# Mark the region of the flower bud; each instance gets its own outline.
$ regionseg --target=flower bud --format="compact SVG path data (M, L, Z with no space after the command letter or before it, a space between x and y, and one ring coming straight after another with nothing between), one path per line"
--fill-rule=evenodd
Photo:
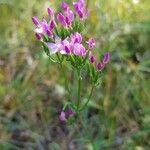
M67 121L66 120L66 115L64 111L62 111L59 116L59 120L63 122Z
M88 12L85 7L85 3L84 0L80 0L76 2L73 2L73 5L75 12L81 20L85 20L87 18L88 14Z
M100 61L97 65L97 70L100 71L103 69L103 63L101 62Z
M86 49L85 48L82 44L76 43L74 45L73 51L74 55L81 56L82 57L86 55Z
M64 11L67 11L68 9L69 8L67 3L66 2L62 2L61 7Z
M35 36L37 40L41 40L42 37L41 36L39 33L35 33Z
M69 54L70 53L70 49L66 46L64 46L66 53Z
M66 21L65 20L65 16L61 13L60 12L57 16L57 19L60 24L64 27L68 26L67 25Z
M92 65L95 61L95 59L94 55L90 55L92 56L89 56L89 60L91 64L92 62Z
M82 41L82 37L80 33L76 32L76 33L70 35L71 42L72 44L77 43L81 43Z
M54 20L54 13L51 8L47 8L47 11L49 16L51 20Z
M88 44L88 48L91 49L93 49L94 45L95 47L95 42L94 38L90 38L86 43Z
M37 18L33 16L32 19L33 24L36 26L40 25L39 24L39 22Z
M47 30L46 33L48 37L51 37L52 35L51 31Z
M55 25L53 19L50 23L49 27L50 29L50 31L54 29Z
M102 59L103 64L105 64L109 62L110 58L110 55L107 51L104 55L103 60Z

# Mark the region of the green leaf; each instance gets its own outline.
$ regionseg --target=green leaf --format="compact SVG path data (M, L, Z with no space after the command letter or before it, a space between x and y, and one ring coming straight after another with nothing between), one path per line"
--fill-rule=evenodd
M72 26L73 28L73 32L77 32L81 33L84 29L84 24L78 21L74 21Z
M43 44L43 48L45 52L48 56L50 55L48 47L43 43L42 46Z

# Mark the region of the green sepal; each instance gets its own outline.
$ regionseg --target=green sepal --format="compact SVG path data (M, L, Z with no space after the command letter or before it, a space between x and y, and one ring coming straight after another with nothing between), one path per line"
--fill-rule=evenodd
M49 38L47 36L43 35L42 36L44 42L49 42Z
M59 35L61 38L63 40L70 35L70 31L68 29L62 28L60 31Z

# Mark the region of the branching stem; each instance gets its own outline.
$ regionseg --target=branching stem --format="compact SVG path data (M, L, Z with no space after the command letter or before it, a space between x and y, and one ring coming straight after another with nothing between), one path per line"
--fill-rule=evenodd
M95 86L93 85L90 92L89 96L86 102L80 110L81 111L83 111L87 106L92 96L93 91Z

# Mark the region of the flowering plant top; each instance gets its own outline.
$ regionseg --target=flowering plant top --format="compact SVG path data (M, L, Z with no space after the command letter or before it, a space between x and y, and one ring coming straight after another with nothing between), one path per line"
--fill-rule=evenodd
M76 70L79 78L78 90L77 105L72 104L70 105L75 113L72 114L78 114L88 103L90 98L87 99L87 101L84 106L80 107L80 102L81 94L80 90L81 82L81 72L84 67L87 66L89 73L91 79L92 87L98 85L100 77L100 73L107 63L109 62L110 56L108 52L106 52L103 56L102 60L97 60L94 54L94 48L96 43L94 38L86 39L82 34L83 29L84 31L85 25L85 21L88 17L88 11L86 7L85 2L84 0L78 0L77 2L73 2L73 10L70 9L69 5L65 2L62 3L60 7L61 7L61 11L56 14L54 12L51 8L48 8L47 10L49 21L44 18L40 21L35 17L33 15L32 20L35 28L34 30L36 39L40 41L41 41L44 50L51 60L62 65L62 64L65 60L69 62L72 67L72 68ZM65 113L64 108L60 116L61 120L66 120L65 117Z

